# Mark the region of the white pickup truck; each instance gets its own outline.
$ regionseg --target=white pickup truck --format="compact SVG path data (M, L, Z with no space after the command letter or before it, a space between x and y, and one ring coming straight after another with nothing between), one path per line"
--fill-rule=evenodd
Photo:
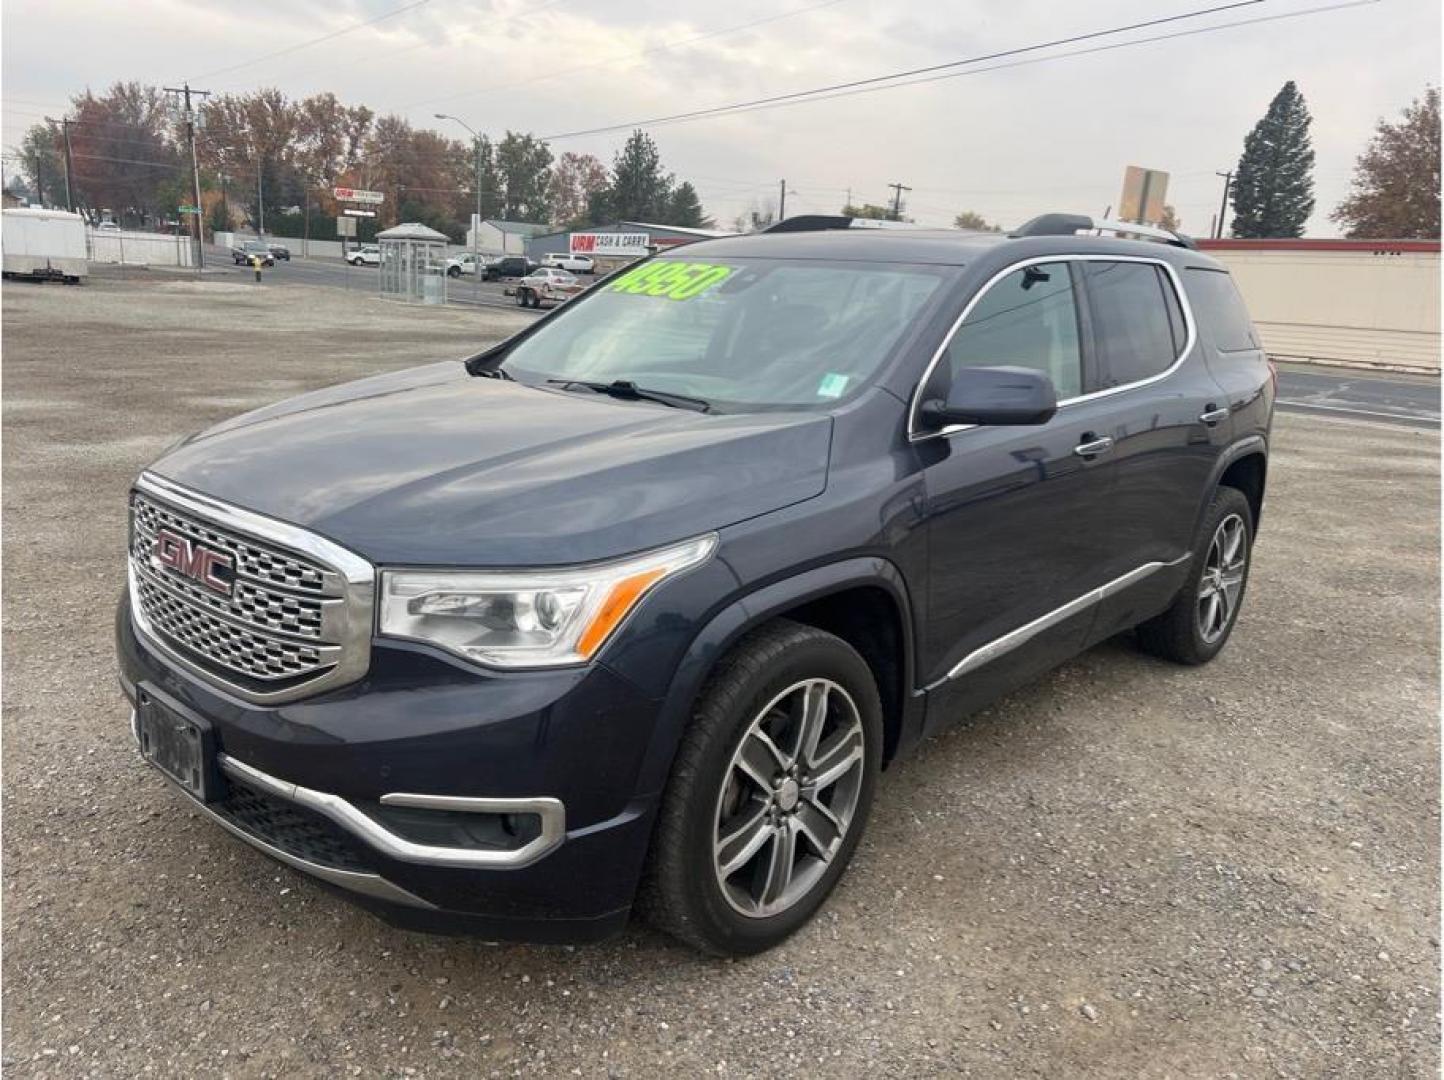
M542 266L565 270L573 273L590 274L595 273L595 262L591 257L579 254L563 253L552 253L544 256L542 260Z

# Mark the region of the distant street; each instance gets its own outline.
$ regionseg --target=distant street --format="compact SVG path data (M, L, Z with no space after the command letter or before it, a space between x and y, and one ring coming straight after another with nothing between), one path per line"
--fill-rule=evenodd
M297 241L292 244L292 259L279 261L274 267L262 269L262 285L303 284L373 292L377 292L379 271L375 266L351 266L336 258L303 258L296 254L301 243ZM504 307L520 311L513 299L504 296L501 285L493 283L477 283L469 276L447 280L448 300L453 303L476 304L487 307ZM253 272L251 266L236 266L228 249L208 246L206 252L206 270L232 271L240 278L251 279Z
M1354 369L1279 364L1278 407L1282 410L1403 424L1409 426L1436 429L1440 427L1441 390L1439 377L1378 372L1365 372Z

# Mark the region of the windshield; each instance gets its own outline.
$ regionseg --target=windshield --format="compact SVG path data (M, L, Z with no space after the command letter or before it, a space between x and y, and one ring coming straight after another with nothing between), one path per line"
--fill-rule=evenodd
M605 283L509 349L501 365L519 380L569 379L608 383L623 379L649 389L690 396L725 406L801 406L828 403L852 394L876 373L899 338L937 291L947 268L901 264L763 260L690 261L673 258L649 261Z

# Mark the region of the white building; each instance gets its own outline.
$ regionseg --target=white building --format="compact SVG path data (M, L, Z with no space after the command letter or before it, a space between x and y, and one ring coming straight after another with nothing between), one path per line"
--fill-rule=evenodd
M485 256L523 255L526 239L549 231L549 226L544 224L507 221L487 218L481 222L478 236L474 238L471 229L467 230L466 251L475 250Z

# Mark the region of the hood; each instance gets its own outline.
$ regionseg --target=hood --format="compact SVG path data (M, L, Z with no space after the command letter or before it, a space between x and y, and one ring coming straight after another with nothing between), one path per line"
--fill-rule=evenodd
M152 466L152 472L236 505L311 529L378 563L494 567L584 562L629 553L721 528L818 495L825 486L832 420L824 415L800 413L710 415L585 393L542 390L511 382L470 376L461 363L444 363L344 384L241 415L191 438Z

